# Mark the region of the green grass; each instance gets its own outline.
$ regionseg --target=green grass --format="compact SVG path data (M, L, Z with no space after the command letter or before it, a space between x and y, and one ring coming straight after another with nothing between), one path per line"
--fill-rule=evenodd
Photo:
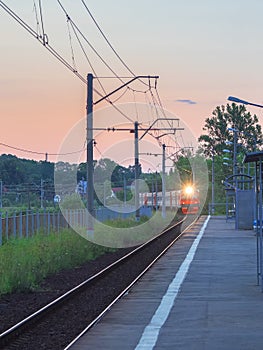
M140 219L139 223L135 221L135 217L132 217L124 219L120 218L111 220L107 220L104 222L103 223L111 227L120 228L127 228L137 226L142 224L143 223L148 221L149 219L149 218L145 216L141 216Z
M165 219L163 219L161 213L157 212L150 218L145 217L141 218L140 222L136 222L134 217L126 220L120 219L107 221L102 223L96 223L94 227L94 237L93 241L101 245L111 247L118 248L131 247L145 242L159 233L165 229L175 218L175 214L167 211ZM79 227L78 232L84 237L86 237L86 230Z
M107 251L112 251L112 249L106 248L92 243L84 239L76 233L70 230L65 230L59 234L53 233L48 235L42 234L38 234L29 239L24 238L20 239L14 239L9 241L0 247L0 295L17 291L21 291L34 290L45 277L64 269L80 265L89 260L94 259Z
M47 234L39 233L30 238L12 239L8 241L0 247L0 296L4 294L11 293L17 291L24 291L35 290L44 279L46 277L64 269L78 266L101 255L106 252L115 250L117 248L132 246L142 243L149 239L158 233L172 221L174 214L168 212L166 219L162 219L161 214L157 212L151 219L145 217L141 217L140 222L136 222L135 218L110 220L109 222L95 226L94 240L97 244L90 242L79 235L72 230L64 230L59 233L53 233ZM82 236L86 235L85 229Z

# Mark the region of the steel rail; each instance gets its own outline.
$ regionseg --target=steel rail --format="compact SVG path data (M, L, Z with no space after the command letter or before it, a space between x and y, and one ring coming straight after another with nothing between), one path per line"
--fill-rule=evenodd
M138 252L144 249L144 248L167 232L171 231L173 229L182 225L185 220L184 219L169 227L146 242L140 245L130 252L87 279L75 287L71 289L51 302L46 305L0 334L0 346L10 342L10 339L21 332L23 329L52 310L52 309L57 307L61 304L67 299L76 294L82 291L87 285L100 279L107 273L123 263L126 260L130 257L135 255ZM82 335L89 329L109 310L111 306L125 294L149 269L183 234L186 231L184 230L147 266L147 267L111 302L81 333L77 338L77 339ZM73 344L72 342L70 346Z
M156 262L158 260L164 255L167 251L185 232L188 229L197 221L199 217L198 217L193 221L164 249L132 282L106 307L94 320L89 323L86 327L76 338L72 340L70 344L68 344L64 350L68 350L85 334L110 310L112 306L122 298L138 281ZM184 220L181 221L173 226L166 229L163 233L164 233L182 224Z

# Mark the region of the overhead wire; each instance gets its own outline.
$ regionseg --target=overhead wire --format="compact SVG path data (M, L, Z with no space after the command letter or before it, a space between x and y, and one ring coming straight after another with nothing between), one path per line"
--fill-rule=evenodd
M80 34L83 39L88 45L95 54L102 62L112 73L112 74L124 84L125 82L122 77L119 76L112 67L108 64L91 43L84 34L74 21L72 19L65 8L62 4L60 0L57 0L58 3L60 7L64 13L69 19L71 21L72 27L74 27L76 31ZM129 71L134 77L136 76L130 69ZM121 59L119 55L117 53L115 49L111 46L115 52L119 57ZM142 82L146 85L148 86L148 84L147 84L140 79L137 79ZM124 64L128 67L124 62L125 61L121 60L123 63ZM98 25L96 21L95 21L97 28L98 26ZM97 79L100 79L98 78L100 77L96 76ZM129 89L133 90L130 86ZM137 92L139 92L140 91L138 89ZM145 90L141 91L140 92L145 92L143 91ZM94 18L93 16L93 20L95 20ZM108 42L110 45L109 41Z
M133 90L133 97L135 106L136 118L137 123L138 121L138 112L137 105L135 97L135 94Z
M101 151L99 149L97 145L97 142L95 145L96 150L97 150L101 157L103 157L103 155Z
M75 74L80 80L86 84L87 83L86 79L77 72L75 70L55 49L47 43L46 41L44 46L43 42L42 37L40 37L38 33L24 21L23 21L21 17L19 16L12 10L1 0L0 1L0 6L17 22L30 34L34 37L56 58L67 68ZM102 95L96 91L99 95Z
M144 94L148 92L149 92L150 88L147 84L148 88L144 90L139 90L132 88L128 86L127 85L127 89L128 89L135 93L139 93Z
M120 56L108 39L101 28L93 15L89 9L85 1L83 0L81 0L81 1L89 15L95 24L97 28L109 46L120 61L123 65L134 77L136 76L135 74L124 61ZM147 85L144 81L140 79L143 84Z
M75 28L70 21L69 23L71 24L72 29L75 36L86 59L93 73L101 88L105 95L107 93L101 82L100 77L99 79L94 68L91 62L81 41ZM124 93L120 96L122 97L124 94ZM115 101L111 102L113 103L117 102ZM126 89L125 94L127 90L128 89ZM117 101L119 99L118 97ZM67 17L68 19L68 14Z
M118 78L123 84L124 82L125 81L118 77L118 75L109 65L103 58L91 43L80 29L76 24L71 18L65 8L62 4L60 0L57 0L57 1L65 15L68 17L72 25L81 36L91 49L96 55L104 64L113 74L116 78Z
M40 13L42 26L42 37L39 36L39 33L34 30L25 22L12 10L1 0L0 1L0 5L4 10L33 36L45 46L50 52L53 55L70 70L86 84L87 82L85 78L79 74L75 67L71 65L51 46L48 43L44 37L46 34L44 30L44 24L42 6L41 0L39 0ZM71 24L79 33L92 49L98 56L107 67L114 75L117 78L124 84L124 80L120 77L117 74L107 63L101 56L97 51L91 44L80 30L77 25L73 22L62 4L60 0L57 0L58 3L67 17ZM39 26L39 22L37 14L37 9L34 1L34 7L36 12L36 16L37 26ZM145 91L134 90L137 92L145 92L151 88L150 81L149 83L149 88ZM95 88L94 90L98 95L103 96ZM135 76L135 74L131 71L132 75ZM129 89L133 90L130 86ZM115 49L116 54L118 55L116 51ZM125 65L124 61L123 62ZM96 76L98 79L97 75Z
M154 97L152 90L152 87L150 90L150 95L152 99L153 105L154 111L155 109L156 119L158 119L159 115L158 116L158 111L155 98Z
M124 61L117 52L104 33L100 27L98 23L92 14L84 0L81 0L82 3L95 24L97 28L107 43L118 58L121 62L132 75L135 76L135 74L133 72Z
M149 104L151 108L153 115L153 109L154 109L156 116L155 120L157 120L157 125L160 124L160 130L162 127L166 127L165 122L163 119L167 119L168 126L172 129L174 129L173 122L174 121L169 120L167 117L165 112L156 86L155 87L150 89L150 94L152 102L152 104L149 100ZM164 143L170 147L171 142L173 143L171 144L177 143L177 142L175 134L165 135L165 142L160 136L159 131L155 130L157 131L153 131L153 135L151 136L155 137L160 146ZM163 117L159 121L160 117L159 110L161 110ZM157 97L155 97L153 91L151 90L155 90L156 92ZM178 124L179 126L179 122L178 120Z
M35 12L36 23L36 27L37 33L40 33L40 26L38 16L37 6L36 5L35 0L33 0L33 12Z
M167 122L170 127L173 128L173 121L172 121L168 119L163 106L159 93L157 87L155 89L156 94L156 98L153 94L153 98L160 107L163 117L167 119ZM181 140L182 147L186 147L184 138L182 133L181 130L177 130L179 131L175 133L174 137L170 136L172 135L167 135L168 142L170 142L170 140L177 145L179 145L178 137L178 135ZM178 122L178 127L179 125L179 120ZM160 122L163 124L163 121ZM178 134L179 132L179 136Z
M105 95L107 94L105 89L104 88L93 67L83 46L78 35L79 34L82 38L91 48L97 52L82 32L70 17L60 0L57 0L57 1L70 23L73 29L73 31L83 52L85 57L88 61L90 65L95 77L98 81ZM116 105L115 107L114 103L108 98L104 100L106 101L116 110L128 120L132 122L133 122L133 119L129 117L122 111ZM115 73L102 57L98 54L106 65L119 80L124 83L124 80L118 77L117 73ZM100 96L102 96L103 98L103 96L100 92Z
M44 22L42 9L42 5L41 0L39 0L39 5L40 17L42 32L43 45L45 46L47 42L46 41L46 36L44 28Z
M174 122L168 119L164 109L160 96L158 91L157 86L155 86L154 90L156 95L156 98L151 90L152 94L151 94L153 102L157 109L157 104L159 108L159 109L162 114L164 119L167 119L167 121L168 125L172 128L174 128L173 123ZM167 135L168 142L171 140L176 142L172 136L171 135ZM164 127L164 121L162 120L160 122ZM179 120L178 122L178 127L179 125Z
M71 152L63 153L55 153L41 152L30 150L25 149L13 146L0 142L0 146L1 145L5 147L19 151L26 153L41 155L45 155L47 154L53 156L60 156L75 154L80 153L86 148L82 148L81 150Z
M108 98L104 100L107 102L116 110L123 116L128 120L131 122L133 122L133 119L128 116L127 115L127 114L120 110L115 104L128 90L126 89L122 95L114 101L112 101ZM89 59L81 42L79 39L79 38L80 37L76 36L79 43L80 44L84 54L90 65L94 75L96 78L96 74L94 69ZM97 79L98 82L105 95L107 94L107 93L102 84L100 80L101 79ZM101 97L104 97L102 96L104 95L100 94ZM75 34L77 35L77 33Z
M90 60L89 59L84 47L75 29L76 28L72 26L73 31L79 44L84 55L86 59L89 64L94 75L96 77L99 84L101 88L105 95L107 94L107 93L102 84L99 78L97 78L97 75L93 66ZM114 108L128 120L133 122L134 121L130 118L123 112L117 108L114 104L118 99L113 102L109 99L105 99L108 103L112 105L113 107ZM103 96L101 93L101 97Z
M70 46L71 54L72 61L72 65L75 69L75 71L79 71L77 69L75 58L73 46L72 42L72 38L70 30L69 20L67 17L67 24L68 34Z
M79 28L75 23L70 17L65 8L62 4L60 0L57 0L57 1L65 15L66 15L68 21L70 22L79 43L80 43L80 39L77 35L76 31L80 34L83 39L89 46L93 51L101 60L106 66L115 76L117 78L124 84L124 80L117 75L117 74L107 63L101 56L90 42ZM133 122L133 120L117 107L114 104L110 99L104 99L109 103L121 114L128 120L132 122ZM93 68L93 71L95 76L98 80L101 87L104 93L106 94L106 92L102 85ZM143 92L143 93L151 89L150 78L149 80L149 85L147 90L141 91L136 90L136 92ZM81 45L83 53L85 51L83 47L83 45ZM75 71L73 67L73 72L77 74L79 73ZM130 86L128 89L133 90ZM99 91L95 90L96 94L97 93ZM103 95L99 93L100 97L101 96ZM85 57L87 58L87 56L85 53ZM92 67L91 63L90 66Z
M25 22L1 0L0 1L0 6L27 31L45 46L45 48L67 68L72 72L83 82L87 85L87 80L77 71L75 62L75 58L72 45L72 38L70 38L72 51L72 56L73 66L66 61L53 47L49 45L46 34L44 28L44 21L43 16L42 5L41 0L39 0L39 7L41 20L42 30L42 36L41 38L38 32L39 30L39 23L35 1L34 2L34 6L36 14L37 28L37 32L33 29ZM116 72L112 69L91 44L86 37L78 27L71 19L62 4L60 0L57 0L59 5L67 16L68 24L72 24L71 25L79 43L81 45L80 39L77 35L76 30L86 43L90 46L93 51L102 61L106 66L113 74L113 75L123 83L124 83L123 78L119 77ZM153 87L149 78L148 89L143 91L133 89L129 86L126 91L130 90L134 92L142 93L146 93L150 92L156 112L156 116L158 117L157 106L156 100L152 92ZM121 61L132 75L135 76L135 75L129 68L121 58L113 47L100 28L93 15L92 17L94 22L107 42L114 51L114 52ZM121 114L127 119L132 122L134 122L132 118L129 117L114 104L119 98L113 102L108 99L104 99L110 104ZM162 109L163 109L158 92L156 88L156 80L154 89L157 91L157 101L158 99ZM96 89L93 91L103 98L103 95ZM100 81L99 83L104 93L106 92ZM93 67L95 77L99 80ZM82 46L82 51L85 52L83 45ZM86 5L84 1L81 2ZM87 55L84 56L88 59ZM143 83L147 85L144 81ZM92 66L90 61L91 68Z
M73 67L46 41L45 40L45 45L44 45L42 36L41 36L19 16L12 10L1 0L0 1L0 6L17 22L30 34L40 42L50 53L68 69L76 75L83 83L87 84L87 80L80 74L76 71L74 67ZM95 93L102 97L103 96L97 89L93 89Z
M97 76L96 72L89 58L81 41L77 33L75 28L72 25L71 21L68 22L70 24L74 34L81 49L90 67L93 73L96 78ZM98 81L104 93L106 93L106 92L99 79L98 80ZM68 15L66 15L67 21L68 21Z
M114 104L118 101L129 91L127 87L123 90L125 91L118 97L113 101L111 102Z

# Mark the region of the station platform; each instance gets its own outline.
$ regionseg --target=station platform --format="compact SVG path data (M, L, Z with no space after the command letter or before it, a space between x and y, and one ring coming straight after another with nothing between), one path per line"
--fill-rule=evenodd
M184 235L141 279L87 334L82 336L70 349L75 350L82 350L87 349L102 350L147 350L153 349L184 350L259 350L263 348L263 295L261 287L257 285L256 262L256 237L254 231L235 230L234 222L226 221L225 217L201 217Z

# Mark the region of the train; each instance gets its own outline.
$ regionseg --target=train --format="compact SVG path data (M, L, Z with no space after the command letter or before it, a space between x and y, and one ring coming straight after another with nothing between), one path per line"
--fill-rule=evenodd
M197 214L200 208L200 200L199 191L194 188L194 186L188 185L184 187L185 188L181 191L180 202L180 207L183 214Z
M181 190L167 191L165 195L165 204L166 208L173 210L177 210L181 211L181 213L185 215L190 214L198 214L200 207L200 198L199 191L195 187L195 186L191 184L186 184L188 185L183 186ZM157 209L163 206L162 192L154 192L150 193L140 193L140 201L141 205L149 206Z

